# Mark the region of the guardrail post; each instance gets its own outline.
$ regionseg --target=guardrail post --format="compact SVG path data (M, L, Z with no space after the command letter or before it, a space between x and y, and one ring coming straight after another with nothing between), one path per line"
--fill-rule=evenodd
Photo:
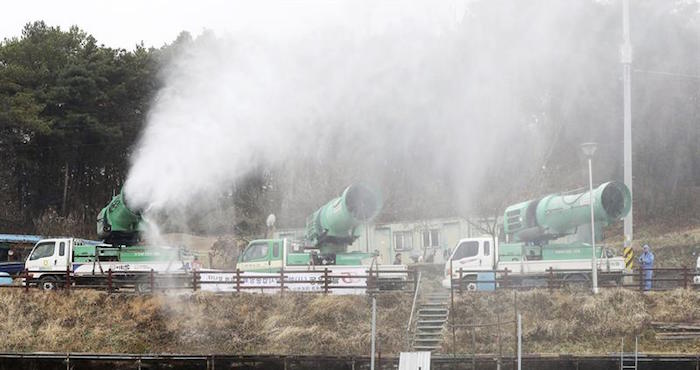
M506 268L504 269L503 282L503 287L508 287L508 275L509 271L508 268Z
M417 270L410 270L413 277L413 287L414 287L413 291L414 293L417 291L418 287L418 274Z
M328 268L326 268L328 267L324 268L324 294L327 294L328 292L329 285Z
M108 293L112 293L113 289L113 283L112 268L108 269L108 278L107 283L108 281Z
M70 293L70 287L71 283L70 278L70 267L67 266L66 268L66 272L65 285L66 293Z
M193 270L192 273L192 286L193 292L196 292L197 290L197 280L198 272Z
M240 293L240 269L237 268L236 271L236 292L239 293Z
M149 281L150 285L150 290L152 294L155 293L155 280L154 271L152 268L150 271Z
M550 266L547 270L548 272L548 288L550 293L552 292L553 288L553 277L554 279L553 271L553 267Z
M28 292L29 290L29 280L30 278L29 271L25 268L23 272L24 278L25 288L25 292Z
M639 287L641 293L642 291L643 293L645 284L644 277L644 273L642 267L638 268L639 274Z
M284 285L284 281L285 277L284 272L284 268L281 268L280 271L280 295L282 296L284 293L285 286Z
M458 290L460 294L463 293L463 269L464 268L460 267L459 272L459 288Z
M374 291L376 287L376 283L375 278L373 274L373 268L371 264L369 270L365 270L367 274L365 278L366 284L366 291L368 292L372 292Z
M689 267L685 266L683 268L683 286L686 290L688 287L689 279L688 268Z

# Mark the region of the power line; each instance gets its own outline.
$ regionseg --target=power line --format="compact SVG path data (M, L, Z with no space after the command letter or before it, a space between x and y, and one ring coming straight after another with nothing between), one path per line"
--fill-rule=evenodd
M635 69L634 72L636 73L640 73L653 74L667 76L685 78L700 80L700 75L695 75L680 73L661 71L647 70Z

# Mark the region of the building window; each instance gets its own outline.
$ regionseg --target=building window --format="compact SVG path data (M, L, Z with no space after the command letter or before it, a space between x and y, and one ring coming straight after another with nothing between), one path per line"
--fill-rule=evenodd
M424 230L422 233L423 242L423 246L424 248L433 247L439 247L439 230L437 229L432 229L428 230Z
M396 251L407 251L413 249L412 242L412 232L394 232L394 246Z

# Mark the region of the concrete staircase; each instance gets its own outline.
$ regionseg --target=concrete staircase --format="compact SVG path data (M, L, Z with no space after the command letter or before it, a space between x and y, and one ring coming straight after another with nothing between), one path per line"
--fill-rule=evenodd
M449 292L440 290L428 293L424 295L417 311L417 317L413 339L413 351L435 351L441 348L443 340L443 328L447 322L449 311Z

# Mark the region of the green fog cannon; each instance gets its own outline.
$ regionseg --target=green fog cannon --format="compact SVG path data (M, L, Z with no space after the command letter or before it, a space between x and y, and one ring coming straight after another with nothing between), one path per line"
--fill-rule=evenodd
M540 199L527 201L510 206L505 210L504 219L504 231L509 237L509 242L528 242L539 243L576 233L579 226L586 225L590 228L590 191L585 191L577 194L551 194ZM607 182L593 190L593 205L596 230L624 217L629 213L631 204L631 195L629 189L621 182Z
M381 200L378 194L365 185L359 184L353 184L344 190L341 196L332 200L320 208L307 219L305 239L312 244L314 248L319 248L322 253L335 253L342 252L358 238L356 227L362 223L370 220L377 215L381 207Z
M107 243L115 245L129 245L137 243L140 238L140 234L143 229L141 211L129 208L126 202L123 189L120 193L112 198L109 204L100 211L97 218L97 231L98 237L102 239Z

